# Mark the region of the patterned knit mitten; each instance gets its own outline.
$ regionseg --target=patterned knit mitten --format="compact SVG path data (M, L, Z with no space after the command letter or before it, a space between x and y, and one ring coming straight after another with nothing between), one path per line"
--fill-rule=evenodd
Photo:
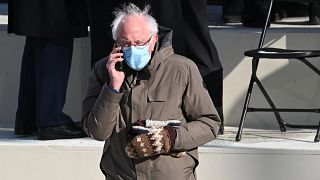
M138 136L133 137L133 139L128 142L126 149L126 151L129 157L138 159L139 158L147 157L159 154L169 154L171 150L174 145L174 143L176 136L176 131L172 126L168 125L169 126L160 127L156 127L150 128L149 132L137 135Z

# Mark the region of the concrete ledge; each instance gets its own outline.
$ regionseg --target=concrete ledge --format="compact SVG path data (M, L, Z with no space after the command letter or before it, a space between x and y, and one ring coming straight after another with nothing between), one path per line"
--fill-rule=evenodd
M313 140L315 134L315 130L290 130L286 133L282 133L278 130L268 130L244 129L242 141L238 142L234 140L237 128L227 127L224 135L220 136L215 140L199 148L199 153L200 163L197 169L198 180L207 180L213 177L217 180L261 180L280 179L301 180L299 179L314 180L320 178L318 171L318 163L320 159L320 148L319 143L314 143ZM0 162L0 167L1 171L0 175L0 179L9 180L23 179L28 180L44 179L49 180L66 180L75 179L79 180L96 179L94 180L104 179L104 175L100 172L99 165L104 142L97 141L87 138L64 140L40 141L35 140L35 137L29 137L13 136L13 129L0 129Z
M234 139L238 128L226 128L226 135L219 136L217 140L207 144L200 148L200 152L199 179L236 180L268 180L272 179L283 180L298 180L300 179L315 180L320 178L318 171L318 163L320 159L320 144L312 142L316 132L315 130L290 130L286 133L282 133L278 130L270 130L244 129L243 134L242 141L236 143ZM208 176L203 176L205 174Z
M0 179L7 180L15 180L19 179L30 180L38 180L42 179L53 180L66 180L75 179L80 180L97 179L105 179L99 168L99 163L102 152L103 142L95 141L91 139L87 138L64 140L41 141L35 140L35 137L31 137L13 136L13 129L1 129L0 134L0 162L1 160L0 167L1 171L0 175Z

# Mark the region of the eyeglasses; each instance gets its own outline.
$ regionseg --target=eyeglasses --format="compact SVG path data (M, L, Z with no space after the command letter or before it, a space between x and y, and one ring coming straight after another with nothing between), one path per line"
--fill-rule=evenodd
M134 42L128 41L129 40L124 40L116 41L116 45L121 47L122 48L126 48L131 46L135 46L136 48L141 49L148 45L150 42L153 36L151 36L146 42L142 42L138 40Z

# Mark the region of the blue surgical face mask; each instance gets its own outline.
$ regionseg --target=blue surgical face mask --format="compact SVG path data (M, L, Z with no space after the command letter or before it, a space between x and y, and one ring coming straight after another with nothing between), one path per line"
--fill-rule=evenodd
M134 70L138 71L144 68L149 62L151 58L151 56L148 50L149 50L149 45L144 45L146 46L132 46L121 49L123 50L125 62L129 65L128 66Z

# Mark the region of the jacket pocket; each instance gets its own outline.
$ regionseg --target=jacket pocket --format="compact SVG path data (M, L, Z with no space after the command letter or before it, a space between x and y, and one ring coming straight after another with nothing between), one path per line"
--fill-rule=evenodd
M159 90L159 91L148 92L147 97L148 95L148 102L163 102L167 101L167 99L168 93L165 92L160 89Z
M147 103L144 108L144 112L145 116L146 119L161 120L168 120L170 112L167 108L168 108L168 99L167 97L168 95L164 93L159 89L159 91L155 92L148 92L147 97Z

